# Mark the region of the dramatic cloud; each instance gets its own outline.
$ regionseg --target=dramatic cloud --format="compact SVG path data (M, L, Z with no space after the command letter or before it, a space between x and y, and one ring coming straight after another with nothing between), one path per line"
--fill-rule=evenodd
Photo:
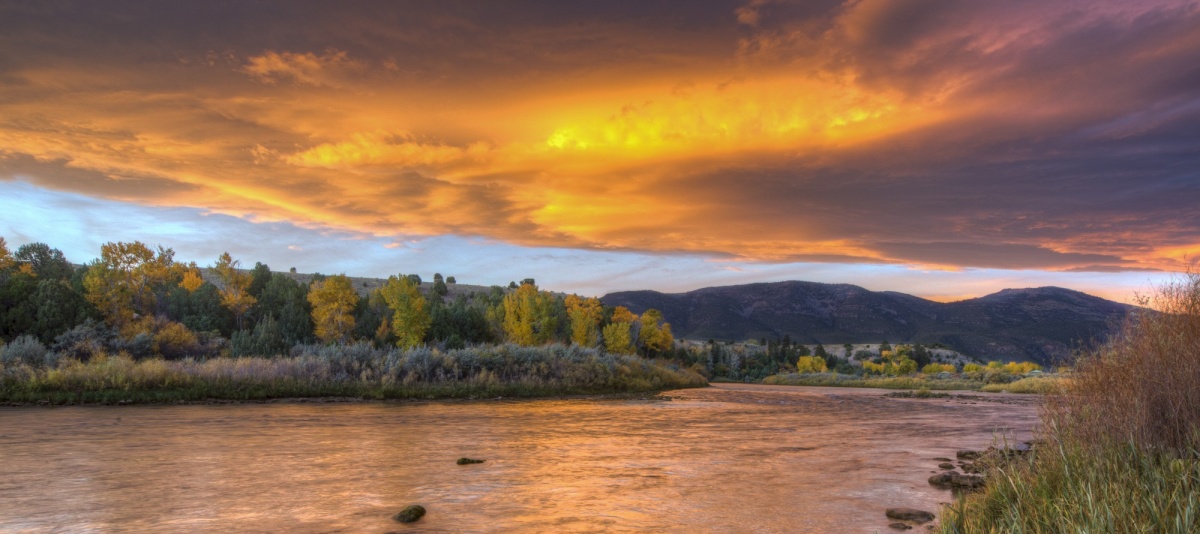
M936 0L750 1L741 5L696 1L686 9L636 2L587 5L414 3L0 4L0 172L42 187L152 206L191 208L258 221L400 241L407 236L460 236L525 246L679 255L768 264L822 262L952 270L976 268L1108 273L1178 269L1200 253L1200 8L1189 1L977 3Z

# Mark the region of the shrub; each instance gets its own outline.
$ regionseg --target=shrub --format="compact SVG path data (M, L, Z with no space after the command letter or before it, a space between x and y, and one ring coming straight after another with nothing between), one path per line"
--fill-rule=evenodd
M36 337L29 335L21 335L10 342L1 349L0 356L0 364L7 366L27 365L33 367L40 367L46 364L47 349Z
M824 359L818 356L800 356L797 363L798 372L803 373L821 373L826 371L827 369L826 363Z

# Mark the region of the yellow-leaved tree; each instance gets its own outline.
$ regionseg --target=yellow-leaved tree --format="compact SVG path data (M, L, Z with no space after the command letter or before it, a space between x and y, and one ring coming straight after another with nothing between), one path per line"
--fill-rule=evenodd
M826 361L822 358L818 356L800 356L797 363L797 368L799 373L821 373L826 372L827 368Z
M632 354L636 351L633 342L632 326L639 318L624 306L617 306L614 311L609 324L604 327L602 331L606 351L611 353Z
M541 345L553 339L558 327L558 318L554 308L555 299L550 293L539 291L534 283L523 283L516 290L505 295L503 302L503 328L507 339L511 342L525 346Z
M4 238L0 236L0 273L9 269L15 265L15 260L7 246Z
M570 321L571 331L571 340L574 344L586 347L594 347L599 341L599 325L602 320L603 310L601 302L596 298L583 298L573 294L565 297L565 304Z
M639 344L648 355L664 355L673 349L674 340L670 324L665 322L663 314L658 309L648 309L640 316Z
M131 243L120 242L103 244L101 248L101 257L92 263L85 275L83 283L87 300L97 307L110 325L122 330L131 324L136 317L154 315L157 304L156 289L164 287L180 274L173 261L174 251L168 248L158 247L156 252L141 242L135 241Z
M390 276L386 284L380 291L389 308L393 311L392 322L392 327L397 339L397 345L401 347L410 348L421 344L432 323L427 301L420 292L416 283L408 277Z
M359 298L350 279L344 275L334 275L312 283L307 298L312 307L312 312L315 334L326 343L347 341L355 326L354 310Z
M189 293L193 293L201 287L204 282L199 269L194 262L183 267L183 274L179 285Z
M234 315L239 330L243 329L245 315L257 301L247 290L251 282L252 278L250 274L240 270L240 261L232 259L228 252L224 252L219 258L213 268L221 280L222 284L220 291L222 305L228 309Z

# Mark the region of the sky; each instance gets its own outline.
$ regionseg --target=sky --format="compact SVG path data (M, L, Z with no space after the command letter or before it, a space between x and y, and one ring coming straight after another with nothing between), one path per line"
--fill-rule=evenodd
M1048 1L966 2L937 0L609 2L0 2L0 233L11 245L45 241L81 264L97 256L104 242L137 240L174 248L177 259L208 265L224 250L247 265L359 276L438 272L484 286L532 277L544 288L590 295L637 288L675 292L716 285L786 280L850 283L945 301L979 296L1010 287L1062 286L1124 301L1195 263L1200 247L1200 5L1193 1Z

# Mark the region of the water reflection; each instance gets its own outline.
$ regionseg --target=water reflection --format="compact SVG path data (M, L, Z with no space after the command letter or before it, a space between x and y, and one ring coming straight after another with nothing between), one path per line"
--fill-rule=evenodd
M932 509L950 495L925 484L938 456L952 455L957 448L988 446L997 432L1009 431L1024 439L1036 422L1036 407L1028 401L1018 404L884 398L880 391L725 385L713 388L672 392L672 402L596 400L375 404L32 408L0 409L0 530L139 532L217 531L422 532L502 531L777 532L873 532L887 529L882 509L896 505ZM412 502L424 504L430 513L416 525L392 523L389 516ZM488 460L479 465L454 465L461 455Z

